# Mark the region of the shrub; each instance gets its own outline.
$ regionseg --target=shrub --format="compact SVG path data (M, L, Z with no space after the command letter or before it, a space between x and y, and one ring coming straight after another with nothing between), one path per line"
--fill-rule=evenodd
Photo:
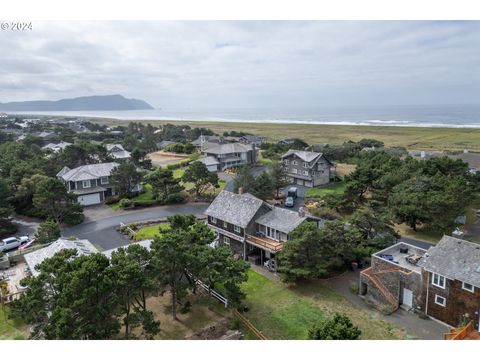
M359 327L354 326L350 319L345 315L340 314L336 313L332 319L324 321L317 325L315 325L310 329L308 334L308 338L312 340L353 340L358 339L361 334Z
M358 294L359 292L359 285L357 283L353 283L352 285L351 283L350 290L351 292L355 294Z
M120 199L119 196L115 195L116 196L110 196L105 199L105 204L109 205L114 204L118 202L119 202Z
M165 201L168 204L178 204L183 203L185 202L185 198L182 194L178 193L176 194L172 194L168 195Z
M234 317L230 320L229 324L229 328L232 330L239 330L240 328L240 319L238 317Z
M120 200L119 204L121 208L127 208L132 207L133 203L131 199L125 198L124 198Z
M0 238L15 234L17 230L17 228L14 224L7 220L0 219Z
M149 207L158 204L158 201L153 199L151 200L135 200L131 201L133 207L137 208L138 207Z

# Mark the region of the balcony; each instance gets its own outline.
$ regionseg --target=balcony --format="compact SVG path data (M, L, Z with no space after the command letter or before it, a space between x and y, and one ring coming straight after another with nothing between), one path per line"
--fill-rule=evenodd
M275 240L264 237L251 235L247 235L246 242L257 247L275 254L275 253L280 252L283 248L284 243L283 242L279 242Z

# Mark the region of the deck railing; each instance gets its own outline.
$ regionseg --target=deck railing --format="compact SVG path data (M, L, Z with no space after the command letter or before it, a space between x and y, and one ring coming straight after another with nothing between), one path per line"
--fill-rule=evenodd
M276 240L267 240L267 239L252 235L247 235L246 239L248 243L252 244L271 252L274 253L281 251L283 248L283 243L275 241Z
M449 333L445 333L444 335L444 339L447 340L463 340L470 332L474 331L473 321L469 321L469 323L463 327L451 329Z

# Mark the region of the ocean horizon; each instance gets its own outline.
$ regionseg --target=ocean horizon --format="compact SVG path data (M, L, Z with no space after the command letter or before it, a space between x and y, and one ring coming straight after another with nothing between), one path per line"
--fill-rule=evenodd
M284 124L351 125L375 126L410 127L478 128L480 128L480 105L415 105L413 106L344 107L302 108L284 110L279 109L251 108L234 109L184 108L167 108L148 110L100 111L26 111L9 112L9 114L62 116L71 117L105 118L129 121L130 120L200 121L223 122L238 122Z

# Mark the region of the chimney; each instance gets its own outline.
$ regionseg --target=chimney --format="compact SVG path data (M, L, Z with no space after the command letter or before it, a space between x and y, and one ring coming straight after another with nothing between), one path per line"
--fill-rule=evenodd
M243 187L239 187L238 190L238 194L241 195L243 194Z

